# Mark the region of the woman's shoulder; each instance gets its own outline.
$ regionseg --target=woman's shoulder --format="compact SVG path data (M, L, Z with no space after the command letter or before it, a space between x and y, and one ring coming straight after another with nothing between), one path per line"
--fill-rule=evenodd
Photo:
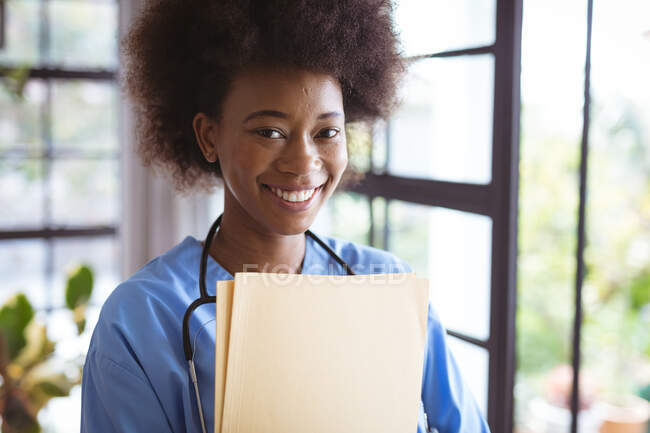
M119 357L114 361L121 362L121 358L132 356L139 359L141 348L151 344L162 344L173 333L177 333L186 307L198 294L197 279L199 258L201 247L196 239L188 237L166 252L148 262L131 276L116 287L108 297L102 306L91 343L91 349L107 353L112 353L111 357ZM116 347L126 347L121 357Z
M168 310L170 306L178 305L182 306L191 301L192 296L196 297L195 291L197 292L199 262L201 249L200 242L189 236L181 242L164 253L151 260L115 288L103 304L101 315L104 319L108 318L112 320L124 318L128 315L136 315L141 318L150 310Z
M360 274L396 273L411 272L411 268L408 264L392 253L381 249L356 242L330 236L319 235L317 236L349 265L355 273ZM320 259L335 263L333 258L329 256L328 252L314 241L314 247Z

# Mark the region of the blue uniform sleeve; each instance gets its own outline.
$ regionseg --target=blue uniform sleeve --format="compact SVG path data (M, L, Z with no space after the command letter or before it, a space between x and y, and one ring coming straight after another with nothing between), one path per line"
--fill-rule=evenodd
M164 433L173 432L156 395L144 376L128 369L96 351L91 351L87 356L83 371L82 386L82 400L81 433L118 433L143 432L147 431Z
M489 428L482 415L471 392L461 377L458 367L446 342L446 333L436 313L429 303L427 330L428 339L426 343L422 391L422 400L430 429L436 428L439 433L489 433Z

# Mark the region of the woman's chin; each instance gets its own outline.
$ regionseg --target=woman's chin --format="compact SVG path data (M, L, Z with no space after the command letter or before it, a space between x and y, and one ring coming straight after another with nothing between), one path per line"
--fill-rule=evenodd
M273 225L272 230L279 235L290 236L301 234L305 232L312 225L315 215L310 215L300 216L295 215L277 220Z

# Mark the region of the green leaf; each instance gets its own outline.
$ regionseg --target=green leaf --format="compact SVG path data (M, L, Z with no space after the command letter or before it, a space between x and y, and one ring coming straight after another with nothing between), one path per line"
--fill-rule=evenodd
M630 303L633 310L638 311L646 305L650 303L650 271L647 271L637 276L632 282L630 288Z
M9 92L16 101L24 101L24 90L30 76L30 69L29 65L24 65L14 68L0 68L1 75L3 75L2 84Z
M55 382L44 381L40 383L39 382L38 386L44 393L51 397L64 397L69 395L71 387L66 386L62 386Z
M10 359L14 359L26 344L25 329L32 319L34 315L34 311L29 301L23 293L18 293L8 300L0 309L0 332L2 332L7 345Z
M79 306L87 304L91 296L93 287L93 273L90 267L86 265L80 265L68 273L68 279L66 287L66 304L69 309L72 310Z

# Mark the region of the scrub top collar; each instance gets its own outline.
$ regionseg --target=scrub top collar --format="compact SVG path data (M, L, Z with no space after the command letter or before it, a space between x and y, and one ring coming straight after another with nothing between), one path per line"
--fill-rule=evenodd
M206 288L210 296L214 296L216 291L216 281L231 280L235 278L210 255L208 255L206 271ZM305 255L303 260L302 273L306 273L313 268L315 242L310 236L305 236ZM193 252L192 256L197 268L199 267L202 249L201 241L192 236L187 236L182 243L188 243L192 246Z

